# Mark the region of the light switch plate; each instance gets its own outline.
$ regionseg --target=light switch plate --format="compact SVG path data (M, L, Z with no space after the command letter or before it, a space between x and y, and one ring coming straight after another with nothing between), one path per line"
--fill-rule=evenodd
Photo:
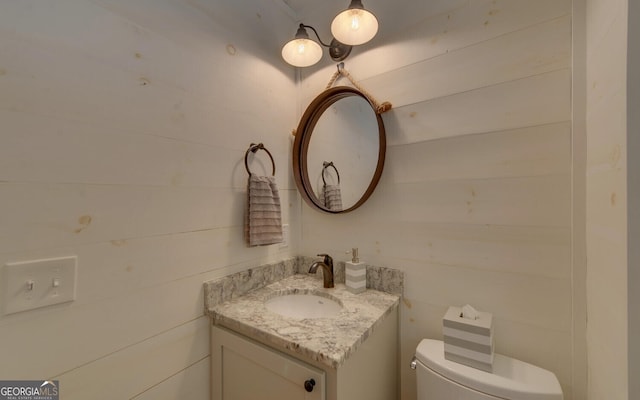
M42 307L71 301L75 300L76 290L77 256L56 258L10 263L4 265L4 286L3 295L4 314L10 314Z

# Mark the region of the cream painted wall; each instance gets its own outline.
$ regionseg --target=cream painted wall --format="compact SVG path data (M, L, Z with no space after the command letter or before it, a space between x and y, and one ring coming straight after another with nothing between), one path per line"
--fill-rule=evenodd
M387 162L379 187L365 206L347 215L326 215L302 205L302 253L307 254L326 252L344 260L349 247L359 247L361 258L368 263L402 269L405 273L405 296L401 312L401 370L403 399L415 399L415 377L408 364L420 338L441 338L441 319L448 306L468 303L494 314L497 351L542 366L558 375L567 399L573 399L573 372L585 365L572 366L572 279L571 214L572 116L571 111L572 1L451 1L437 13L426 15L398 34L376 38L375 43L354 50L354 55L346 61L346 68L380 101L390 101L395 108L384 115L388 138ZM324 88L333 71L334 66L303 72L302 97L304 105Z
M76 302L0 317L0 379L60 379L63 399L209 399L209 321L203 314L202 282L253 266L295 255L297 244L247 249L241 239L247 176L242 159L250 142L263 141L276 158L284 221L292 226L292 238L298 238L299 200L290 172L290 132L296 121L296 90L293 70L282 63L277 52L258 44L267 39L278 45L271 32L262 26L259 40L250 32L233 33L195 2L98 0L94 1L59 0L48 2L25 0L0 4L0 263L78 254L78 284ZM248 16L274 27L292 20L269 1L255 1ZM263 153L250 163L256 173L271 168Z
M587 250L587 307L588 313L587 340L589 373L588 382L588 398L593 400L606 399L629 399L628 382L627 260L627 189L627 66L626 61L628 4L626 0L612 1L588 0L587 5L587 167L587 209L586 228Z

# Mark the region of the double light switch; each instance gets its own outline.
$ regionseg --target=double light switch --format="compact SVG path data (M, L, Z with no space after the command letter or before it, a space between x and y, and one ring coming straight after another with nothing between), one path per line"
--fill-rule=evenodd
M5 264L3 272L4 276L3 301L3 308L4 314L9 314L75 300L76 288L77 256L68 257L9 263Z

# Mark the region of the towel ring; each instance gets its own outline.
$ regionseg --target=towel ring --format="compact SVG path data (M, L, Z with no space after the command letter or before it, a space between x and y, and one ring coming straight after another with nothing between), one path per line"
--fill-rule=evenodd
M338 171L333 162L328 162L324 161L323 163L322 178L324 184L326 187L326 183L324 175L325 171L328 167L333 167L336 173L338 181L338 184L340 184L340 176Z
M256 143L251 143L251 144L248 150L246 151L244 160L245 164L245 167L248 174L251 175L251 171L249 170L248 161L248 156L250 152L255 153L259 150L263 150L268 154L270 159L272 163L272 175L275 176L276 168L274 160L271 154L267 149L262 143L254 144Z

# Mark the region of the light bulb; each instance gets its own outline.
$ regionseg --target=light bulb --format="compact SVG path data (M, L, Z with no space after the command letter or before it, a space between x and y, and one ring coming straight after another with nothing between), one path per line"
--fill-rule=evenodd
M351 22L351 29L354 30L358 30L360 26L360 22L357 13L354 13L354 15L352 15Z

